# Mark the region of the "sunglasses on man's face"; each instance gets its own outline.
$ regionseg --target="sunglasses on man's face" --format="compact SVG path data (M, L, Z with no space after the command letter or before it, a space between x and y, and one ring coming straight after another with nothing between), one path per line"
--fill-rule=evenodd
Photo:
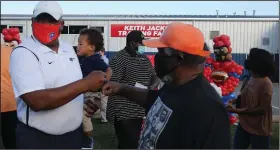
M178 51L172 48L167 47L165 48L158 48L158 53L163 56L170 57L174 56L178 56Z

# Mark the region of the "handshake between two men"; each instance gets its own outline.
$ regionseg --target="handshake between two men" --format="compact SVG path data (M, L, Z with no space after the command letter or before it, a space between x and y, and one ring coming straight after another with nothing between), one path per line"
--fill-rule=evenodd
M85 86L85 91L92 92L101 92L106 96L110 96L114 94L118 94L119 91L122 85L118 83L109 81L106 78L106 73L105 73L101 71L92 71L90 74L83 79L83 83ZM99 109L100 105L100 99L95 99L95 101L86 101L85 104L85 111L87 112L87 116L89 117L93 116L95 112Z

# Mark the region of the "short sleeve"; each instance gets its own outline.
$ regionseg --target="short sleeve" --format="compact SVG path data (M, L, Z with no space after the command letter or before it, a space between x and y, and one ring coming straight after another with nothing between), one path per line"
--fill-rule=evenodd
M151 74L152 76L156 76L156 73L154 68L151 64Z
M101 71L106 72L109 67L103 59L101 58L99 62L100 66L100 70L103 70Z
M120 55L118 55L114 57L109 63L109 65L112 70L112 74L111 81L119 82L124 76L125 66L123 64L125 63L125 59Z
M266 112L271 106L272 97L273 91L273 86L271 82L265 81L262 85L258 90L259 92L258 91L259 99L260 107L264 109Z
M12 81L15 97L17 98L24 94L38 90L46 89L45 88L44 80L43 76L39 62L35 55L30 51L24 48L17 48L12 52L10 62L10 73Z

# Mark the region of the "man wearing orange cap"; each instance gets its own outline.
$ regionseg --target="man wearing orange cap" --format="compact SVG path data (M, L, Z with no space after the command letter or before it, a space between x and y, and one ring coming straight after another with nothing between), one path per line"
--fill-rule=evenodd
M220 97L215 90L203 76L204 64L206 59L211 53L204 50L204 37L201 31L191 25L180 23L170 23L160 38L155 40L144 40L143 44L149 47L158 48L158 52L155 56L155 69L157 74L165 84L159 91L143 89L115 82L107 82L103 87L103 93L106 95L118 94L124 96L146 108L148 112L143 130L139 142L139 149L217 149L215 148L230 149L230 139L231 141L229 120L226 109L220 101Z

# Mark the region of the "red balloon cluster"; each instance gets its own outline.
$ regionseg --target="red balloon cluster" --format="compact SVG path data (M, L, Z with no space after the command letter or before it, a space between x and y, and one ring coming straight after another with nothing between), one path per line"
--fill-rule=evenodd
M244 66L239 65L233 61L229 61L221 62L215 61L213 58L209 57L206 61L206 63L211 65L213 66L213 70L212 68L208 66L204 68L204 75L209 82L212 83L214 82L218 87L220 87L222 91L222 96L225 96L233 92L238 85L239 83L239 79L233 76L231 76L221 83L215 82L213 80L211 76L212 72L215 71L223 71L227 73L236 73L239 75L241 75L244 68L242 67Z
M226 35L222 34L224 35L214 37L213 41L214 43L214 47L228 47L229 53L231 53L232 49L229 47L231 46L230 37Z
M239 75L241 75L244 68L244 67L240 65L233 61L226 61L222 62L216 61L212 61L211 65L212 65L215 70L223 71L228 73L232 73L236 72Z
M204 73L205 78L211 83L213 83L214 82L212 78L211 79L212 68L210 67L205 67L204 70L203 75Z
M17 28L12 28L6 29L8 28L4 28L2 31L2 33L4 37L4 41L7 42L16 41L20 44L21 42L19 33L20 33L19 29Z
M217 84L217 86L221 88L222 92L222 96L225 96L233 92L234 92L235 88L237 87L239 83L239 79L235 77L231 76L229 78L225 80L223 84Z

